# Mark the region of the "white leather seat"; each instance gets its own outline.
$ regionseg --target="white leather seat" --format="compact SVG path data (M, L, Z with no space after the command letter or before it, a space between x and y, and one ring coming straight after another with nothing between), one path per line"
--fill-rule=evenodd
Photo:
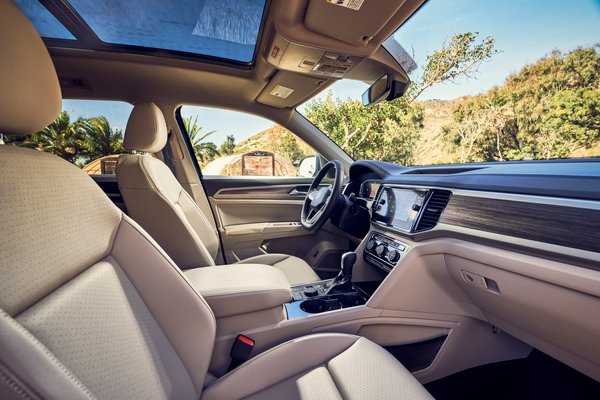
M59 158L39 151L0 144L0 230L3 242L0 253L0 399L148 399L319 398L431 398L422 386L388 353L368 340L349 335L323 334L298 338L261 354L219 379L211 378L208 370L215 338L215 320L211 309L170 258L142 228L116 208L93 181L77 167ZM57 77L46 49L30 22L12 2L0 0L0 131L9 134L25 134L42 128L59 114L61 100Z
M167 142L167 127L162 112L154 103L140 103L135 106L127 124L124 140L124 147L144 154L126 154L119 157L116 171L119 187L130 216L152 235L180 268L185 269L215 265L215 259L219 250L219 241L218 234L194 201L182 187L170 170L162 161L148 154L161 151ZM305 261L297 257L283 254L266 254L239 261L245 264L249 263L270 265L281 270L287 277L290 285L300 284L317 281L319 277Z

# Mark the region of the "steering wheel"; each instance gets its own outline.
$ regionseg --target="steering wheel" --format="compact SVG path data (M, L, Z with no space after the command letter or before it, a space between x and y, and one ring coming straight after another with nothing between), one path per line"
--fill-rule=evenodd
M337 160L333 160L325 164L315 177L310 186L302 208L301 217L301 223L304 228L308 230L320 229L330 216L342 192L343 180L343 170L341 162ZM335 175L332 188L326 186L321 188L319 186L324 177L328 174L331 169L334 169Z

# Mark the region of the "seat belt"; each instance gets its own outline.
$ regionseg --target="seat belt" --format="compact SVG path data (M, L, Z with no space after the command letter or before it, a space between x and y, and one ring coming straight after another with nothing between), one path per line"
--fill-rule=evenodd
M229 372L248 360L253 349L255 344L255 341L247 336L239 334L236 338L232 347L230 353L231 362L228 368L228 372Z
M172 130L170 130L167 136L167 141L165 146L162 151L163 156L165 164L167 165L173 174L174 176L176 171L175 168L174 158L171 143L172 134L173 136Z

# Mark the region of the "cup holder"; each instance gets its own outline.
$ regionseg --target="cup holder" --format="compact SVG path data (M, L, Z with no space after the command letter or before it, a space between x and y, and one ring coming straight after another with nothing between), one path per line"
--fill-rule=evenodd
M331 295L313 299L304 300L300 305L300 309L305 312L313 314L345 308L365 304L365 299L357 293L348 293L350 294Z
M351 307L365 304L366 302L364 298L357 293L350 293L352 294L348 294L340 295L338 299L342 306L342 308Z

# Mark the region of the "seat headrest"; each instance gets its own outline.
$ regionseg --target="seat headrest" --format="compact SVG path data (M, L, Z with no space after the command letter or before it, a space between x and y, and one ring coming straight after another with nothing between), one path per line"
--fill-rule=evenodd
M55 119L61 111L62 103L60 87L55 69L46 47L33 25L18 7L11 1L0 1L0 132L9 135L26 135L43 129Z
M162 150L166 143L167 139L167 126L162 112L156 104L152 103L140 103L135 105L128 120L125 132L123 145L126 149L145 152L154 153Z

